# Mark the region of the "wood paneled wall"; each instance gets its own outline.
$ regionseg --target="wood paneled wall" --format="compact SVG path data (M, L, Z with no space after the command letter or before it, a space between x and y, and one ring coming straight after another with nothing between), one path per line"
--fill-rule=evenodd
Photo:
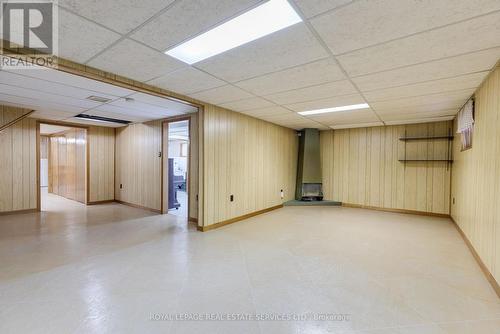
M37 209L37 184L36 175L37 163L36 148L37 142L36 125L36 121L32 119L27 118L0 132L0 212ZM29 110L3 106L0 106L0 124L6 124L16 118L28 112Z
M322 131L320 136L324 195L325 199L358 205L392 209L401 209L443 214L449 214L449 204L451 167L445 162L401 162L397 160L404 157L405 142L399 140L400 137L409 136L429 136L448 135L448 131L452 125L450 121L435 123ZM446 156L448 144L447 140L433 141L407 141L407 158L425 158L429 159Z
M50 137L49 162L49 184L48 191L63 197L85 203L86 199L86 146L87 142L86 129L75 128Z
M89 202L96 202L114 200L115 182L115 128L91 126L88 130L89 156L89 180L90 178Z
M294 197L297 162L298 140L296 131L276 125L241 114L213 106L206 105L204 115L204 136L203 140L204 150L204 185L203 226L208 226L250 213L278 205ZM280 198L280 189L284 189L285 199ZM234 201L230 202L230 195L234 195Z
M160 153L162 149L162 129L164 120L159 120L139 124L135 124L116 129L116 167L115 192L117 200L155 210L161 211L161 202L162 198L161 191L162 177L161 179L162 160ZM190 218L198 218L198 202L196 198L199 186L198 177L199 156L198 149L198 115L193 113L190 117L190 130L191 134L190 153L189 207Z
M454 155L455 159L452 180L452 198L455 202L451 208L451 215L467 237L487 268L496 280L500 283L500 220L500 84L500 69L499 67L488 77L475 94L475 121L472 148L460 153L460 141L458 137L454 144Z
M144 207L156 210L161 210L161 157L158 155L161 151L162 129L162 120L130 125L126 127L117 128L116 133L116 158L115 195L117 200Z

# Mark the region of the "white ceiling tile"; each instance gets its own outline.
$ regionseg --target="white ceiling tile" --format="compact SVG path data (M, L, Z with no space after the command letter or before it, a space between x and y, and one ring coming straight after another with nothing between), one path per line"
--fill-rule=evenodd
M295 2L307 18L310 18L317 15L336 8L340 6L348 4L352 2L352 0L294 0Z
M237 86L258 95L264 95L291 90L339 80L345 79L345 75L335 61L330 58L326 58L321 60L291 68L265 75L242 81L236 83Z
M168 90L182 94L188 94L200 91L225 85L225 82L203 72L191 67L186 67L147 82L149 84Z
M445 109L433 111L407 112L401 113L395 113L381 114L380 116L383 121L392 121L410 119L432 118L436 117L451 116L455 116L458 112L458 108L454 109L447 110Z
M286 105L286 107L297 112L328 108L350 105L359 104L365 103L364 99L358 94L352 94L354 95L349 95L334 97L312 101Z
M274 106L265 108L258 109L254 109L240 112L257 117L266 116L281 116L291 114L297 115L297 114L291 111L280 106Z
M253 97L253 94L248 93L241 89L232 85L227 85L191 94L189 96L195 99L209 103L216 104L220 104L228 102L240 100Z
M93 23L78 16L72 14L63 9L59 10L59 23L58 36L59 40L58 47L58 56L80 63L84 63L99 52L103 50L121 37L120 35L114 32Z
M304 23L299 23L295 25L213 57L196 64L195 66L229 82L234 82L281 70L298 65L304 64L327 57L327 53L309 30Z
M470 18L479 15L485 14L500 9L500 2L496 0L418 0L362 0L311 20L312 24L326 43L335 54L339 54L373 45Z
M265 98L279 104L291 104L300 102L311 101L331 97L358 93L356 89L348 80L343 80L341 81L333 82L309 87L288 91L265 96Z
M274 104L270 102L258 97L253 97L255 98L251 98L227 103L224 103L220 105L221 107L235 111L245 111L255 109L260 109L268 107L274 106Z
M442 117L421 118L390 121L385 121L386 125L394 125L413 124L425 123L440 122L445 121L452 120L456 117L454 116L444 116Z
M45 110L62 111L70 113L75 113L84 112L85 108L78 107L44 101L39 100L24 96L17 96L0 93L0 100L1 104L5 104L14 106L18 106L22 108L37 110Z
M175 110L177 108L165 108L141 102L136 100L132 101L128 101L121 99L110 103L95 109L98 110L110 110L107 108L113 107L117 107L121 109L116 111L117 112L134 115L142 117L149 115L157 118L161 118L175 116L184 114L184 112Z
M121 97L129 95L135 92L135 91L94 80L83 77L84 76L73 75L66 72L50 69L28 69L20 71L5 71L17 75L21 75L26 77L35 78L47 81L61 84L65 86L75 87L104 94L105 95L112 95L117 97ZM30 79L22 79L27 81Z
M337 57L350 76L357 76L391 69L395 68L467 53L500 46L500 13L495 13L461 23L448 26L379 45L356 51Z
M60 121L68 118L74 116L74 113L73 115L69 114L56 114L45 111L36 111L28 117L32 118L50 120L55 120Z
M198 108L191 105L187 103L183 103L182 101L177 101L153 95L138 92L129 96L139 102L147 103L147 104L159 107L173 111L181 113L190 113L197 112Z
M446 78L492 69L500 58L500 47L458 56L402 68L353 78L353 80L362 92L383 88L393 87L408 84Z
M371 107L378 113L381 114L387 111L411 109L414 109L420 106L424 108L432 108L432 106L439 105L439 108L444 109L452 109L456 106L460 106L464 104L469 97L474 93L474 89L460 91L434 94L423 96L413 97L370 103Z
M197 35L200 34L240 13L246 11L263 0L184 0L175 2L169 9L147 24L135 32L131 37L161 51L163 51Z
M95 95L106 98L112 99L116 99L116 96L104 94L100 92L93 91L79 88L57 83L36 78L28 77L22 75L18 75L11 72L0 71L0 84L34 90L38 92L51 94L56 93L61 96L79 99L83 100L90 96Z
M380 101L391 100L408 97L424 95L468 89L476 89L482 82L489 73L488 71L476 73L451 78L438 80L390 88L381 89L363 93L369 103Z
M2 94L9 95L22 98L25 97L43 102L61 104L70 107L86 108L91 108L100 105L101 103L88 100L71 98L49 93L36 90L19 87L0 84L0 90Z
M185 64L162 53L151 49L136 42L128 39L124 39L114 46L90 61L88 65L138 81L144 82L168 73L186 66Z
M357 123L351 124L345 124L333 125L329 127L336 130L340 129L344 129L359 128L373 127L384 126L384 123L380 122Z
M90 4L89 1L75 0L58 0L59 5L87 18L99 23L121 33L127 33L139 26L145 21L149 19L159 11L170 4L175 0L129 0L125 1L107 0L92 0Z
M93 110L83 113L87 115L88 115L104 117L116 119L129 121L132 122L142 122L152 120L155 118L153 117L148 117L148 115L138 116L134 115L115 112L114 112L107 110L106 111L102 110Z

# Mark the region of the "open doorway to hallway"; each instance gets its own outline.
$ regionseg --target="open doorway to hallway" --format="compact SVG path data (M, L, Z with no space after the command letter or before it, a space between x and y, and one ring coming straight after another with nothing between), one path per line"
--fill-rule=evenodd
M168 136L167 160L166 169L168 193L167 196L168 213L186 218L188 217L188 210L189 196L188 192L189 172L189 157L190 143L189 120L182 120L178 121L170 121L166 123Z
M41 211L59 211L63 210L68 206L73 206L87 203L87 130L86 128L40 123L39 146L40 153L39 170Z

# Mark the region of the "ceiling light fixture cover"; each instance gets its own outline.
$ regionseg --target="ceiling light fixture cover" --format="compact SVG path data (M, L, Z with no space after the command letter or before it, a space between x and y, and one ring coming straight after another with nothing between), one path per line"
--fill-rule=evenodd
M244 13L204 33L165 52L166 54L189 64L193 64L200 61L224 52L255 40L303 21L287 0L271 0Z
M298 114L303 115L310 115L328 113L344 111L358 110L371 108L368 104L364 103L362 104L358 104L345 106L329 108L313 110L308 111L298 112Z

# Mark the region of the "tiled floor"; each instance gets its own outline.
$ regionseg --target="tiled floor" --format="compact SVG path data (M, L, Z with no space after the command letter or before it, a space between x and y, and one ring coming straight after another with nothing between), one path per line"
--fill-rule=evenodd
M177 200L180 205L181 206L177 209L173 209L169 210L169 214L175 215L177 216L186 218L188 214L187 209L187 205L188 197L186 191L178 190L176 190L177 194Z
M137 209L115 204L86 207L78 203L59 198L53 204L63 211L53 211L54 206L47 204L48 212L0 217L0 333L331 333L423 333L427 334L500 333L500 302L485 278L456 230L448 219L433 218L337 207L288 207L206 233L197 232L182 219L171 215L156 215ZM173 314L229 313L284 316L308 313L349 315L341 321L152 321L151 317Z

